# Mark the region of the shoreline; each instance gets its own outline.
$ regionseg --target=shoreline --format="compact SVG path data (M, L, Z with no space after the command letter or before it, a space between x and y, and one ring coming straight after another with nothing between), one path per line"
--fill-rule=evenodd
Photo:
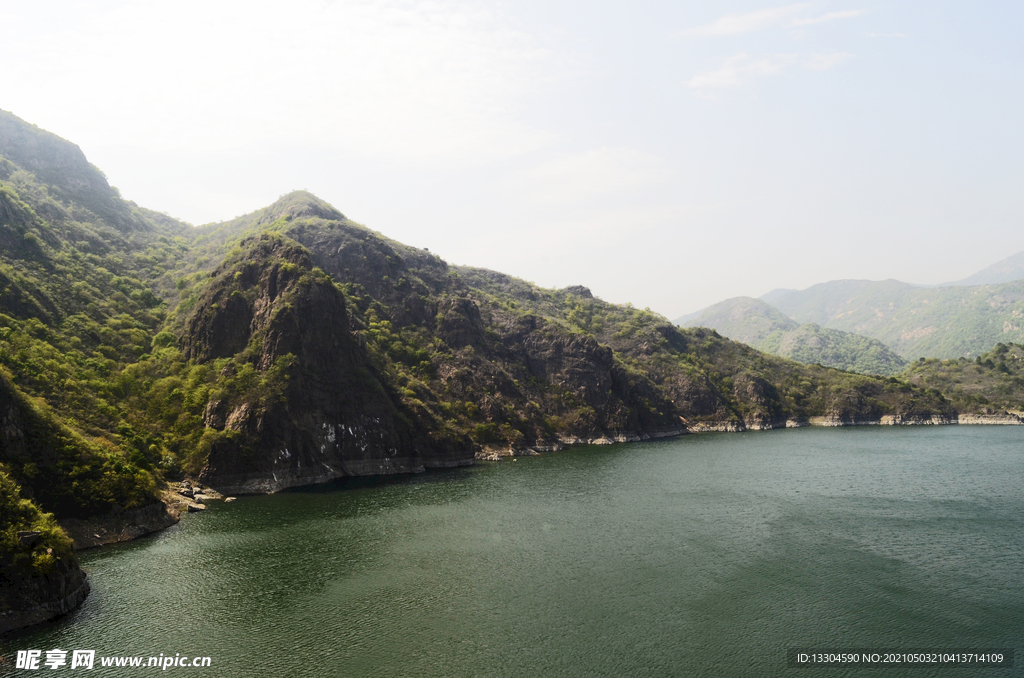
M968 425L1024 425L1024 417L1014 412L1007 412L1002 414L959 414L955 416L936 415L922 416L884 415L880 417L865 417L843 418L834 415L803 418L794 418L764 422L754 421L744 422L732 421L717 423L698 423L689 428L691 433L716 432L737 432L780 429L787 428L822 427L875 426L945 426Z

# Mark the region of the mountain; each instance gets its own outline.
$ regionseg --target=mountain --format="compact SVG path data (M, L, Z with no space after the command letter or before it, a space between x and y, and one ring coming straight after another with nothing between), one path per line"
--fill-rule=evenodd
M959 286L994 285L1024 279L1024 251L1021 251L982 270L962 280L943 284L943 286Z
M674 322L685 327L709 327L732 339L755 347L767 337L776 333L783 333L798 328L799 324L771 305L761 300L748 297L735 297L718 303L690 316L688 320L680 318Z
M678 319L674 322L685 327L709 327L730 338L763 351L809 364L816 364L868 374L894 375L903 371L908 363L883 343L865 336L822 327L814 323L799 324L765 301L748 297L737 297L709 307L688 320Z
M267 492L349 476L413 472L559 448L565 444L638 440L705 430L739 430L822 423L953 421L961 413L936 389L800 363L757 351L708 329L681 329L652 312L598 300L584 285L548 290L495 271L450 265L434 254L398 243L352 220L316 196L300 191L232 221L195 228L122 199L75 145L0 111L0 417L0 501L5 508L0 556L4 580L20 583L0 590L0 611L6 624L30 623L18 610L61 611L85 593L62 525L107 524L110 533L136 535L175 520L161 501L169 481L188 478L226 492Z
M759 299L769 304L774 304L776 300L796 291L795 289L783 288L776 288L761 296Z
M1024 345L1000 343L990 351L978 356L973 361L963 358L952 360L922 359L914 362L906 372L906 376L910 383L926 388L939 390L946 394L958 408L986 413L1007 411L1020 413L1024 411Z
M774 298L773 305L788 316L802 323L815 323L824 327L860 334L879 340L906 358L913 359L922 356L946 359L977 356L1001 342L1007 343L1024 341L1024 280L992 285L924 288L893 280L876 282L863 280L840 280L820 284Z

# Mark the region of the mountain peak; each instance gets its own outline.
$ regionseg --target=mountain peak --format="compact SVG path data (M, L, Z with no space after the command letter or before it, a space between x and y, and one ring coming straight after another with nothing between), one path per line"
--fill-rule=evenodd
M311 217L332 220L345 220L345 215L328 203L309 192L304 190L296 190L282 196L274 203L267 208L260 222L265 223L276 221L282 217L303 218Z
M966 286L999 284L1024 278L1024 251L1021 251L986 268L962 280L943 284L947 286Z
M23 120L8 111L0 110L0 155L18 167L32 173L40 182L52 186L60 198L83 206L114 224L124 228L129 227L129 220L116 192L109 184L101 171L89 163L79 146Z

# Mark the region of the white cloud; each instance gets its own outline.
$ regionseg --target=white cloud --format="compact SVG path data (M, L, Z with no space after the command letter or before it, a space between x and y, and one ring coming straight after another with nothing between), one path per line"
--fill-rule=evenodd
M902 33L878 33L868 32L864 34L866 37L875 38L906 38L907 36Z
M848 53L816 54L807 55L793 54L785 54L753 58L743 52L725 60L721 67L695 75L686 83L689 87L699 92L740 86L756 78L780 74L789 67L794 66L812 70L828 70L855 56Z
M812 17L794 20L791 25L795 27L810 25L841 19L853 18L864 14L864 10L848 10L844 11L830 12L817 17Z
M800 12L809 6L809 3L800 3L746 13L724 15L715 22L711 24L686 30L683 35L689 37L704 37L732 35L756 31L769 27L792 15Z

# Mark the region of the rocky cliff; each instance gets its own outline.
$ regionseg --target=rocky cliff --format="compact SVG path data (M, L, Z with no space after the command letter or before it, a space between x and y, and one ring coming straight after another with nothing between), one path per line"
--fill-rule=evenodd
M43 622L70 611L79 605L89 592L89 586L74 554L71 543L51 514L43 513L29 500L22 496L20 486L9 477L4 466L0 464L0 633Z
M185 326L183 344L184 356L196 361L230 359L223 369L233 374L254 369L254 385L209 402L205 419L207 427L225 433L212 442L201 479L223 493L270 492L288 487L323 482L341 476L398 473L471 463L471 450L445 444L406 412L384 385L363 344L352 334L344 296L324 273L313 268L308 252L296 243L278 236L264 235L247 243L243 252L220 267Z
M184 357L196 362L227 361L221 369L228 379L250 370L252 384L209 401L204 425L221 433L211 441L201 480L225 493L264 492L351 475L402 473L471 463L481 447L546 447L566 441L632 439L685 431L669 400L647 379L623 365L607 346L536 315L507 313L486 303L484 309L435 256L416 254L415 269L397 248L355 226L315 216L285 236L266 234L243 242L240 252L215 271L180 328ZM316 262L351 283L348 296Z
M73 558L58 563L52 572L39 576L12 576L8 578L0 577L0 634L13 630L45 622L74 610L84 601L91 589L85 574Z

